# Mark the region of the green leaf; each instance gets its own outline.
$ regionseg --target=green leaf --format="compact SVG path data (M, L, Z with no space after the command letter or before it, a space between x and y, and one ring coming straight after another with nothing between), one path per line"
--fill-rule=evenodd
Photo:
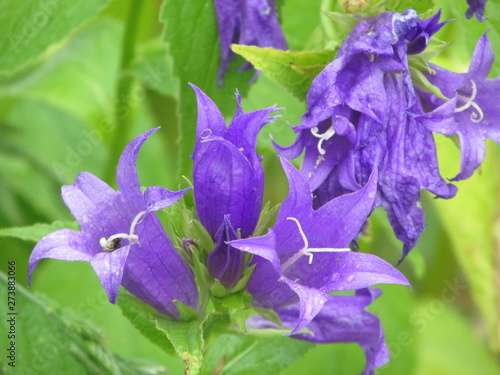
M243 337L227 334L220 336L207 350L205 362L203 366L201 374L205 375L214 374L216 369L222 369L218 374L231 375L274 375L278 374L304 355L315 344L286 337L275 337L259 339L251 337Z
M9 73L20 67L31 59L36 57L46 50L49 46L60 41L79 26L96 14L108 4L111 0L89 0L82 2L78 2L62 0L43 1L33 0L26 0L21 2L5 1L0 2L0 33L2 37L0 43L0 49L2 53L0 57L0 73Z
M96 327L70 310L58 308L44 298L31 294L24 288L17 284L15 294L15 304L9 315L0 321L0 334L2 338L7 338L9 334L13 335L8 340L2 339L0 347L5 354L11 346L15 347L15 368L5 365L0 371L8 375L13 374L34 375L39 373L58 375L85 375L89 374L102 375L141 375L154 370L157 374L165 374L165 370L155 365L145 363L139 365L116 355L107 347L103 343L103 336ZM8 290L8 280L6 274L0 273L0 290ZM5 363L5 356L1 363Z
M138 331L152 342L165 351L168 355L175 355L175 351L173 345L165 334L157 328L155 320L158 314L154 309L122 289L121 289L117 299L117 303L124 315L134 326Z
M131 69L141 80L145 86L164 95L176 97L179 89L179 85L178 81L173 74L173 63L172 59L168 54L166 46L160 38L156 38L141 46L137 54L137 56Z
M220 298L217 301L222 304L227 311L228 311L230 316L239 327L242 331L246 332L246 322L245 309L252 298L244 291L240 292L231 294L230 295Z
M287 90L298 98L304 100L313 80L320 71L335 58L336 52L332 51L316 51L312 52L306 51L298 52L277 50L272 48L262 48L254 46L232 45L232 50L236 53L242 56L254 65L256 69L260 70L273 81Z
M79 225L75 222L63 222L57 221L50 224L39 223L32 226L24 227L16 227L4 228L0 229L0 237L12 237L27 241L37 242L47 235L57 230L66 228L68 229L79 230Z
M110 18L99 18L95 22L91 22L76 33L65 43L64 48L59 49L45 59L18 71L14 74L6 78L0 78L0 95L25 100L38 101L51 104L56 108L64 110L77 117L88 126L100 130L99 139L106 139L112 130L110 120L113 114L113 106L123 105L123 98L119 98L120 102L115 102L115 87L118 75L118 69L120 46L116 41L122 37L122 28L119 22ZM53 121L59 129L63 120ZM81 131L78 135L80 139L86 137ZM133 105L138 105L139 97Z
M420 15L426 14L425 13L433 10L434 4L434 0L387 0L386 6L386 10L389 11L403 13L409 8L416 10Z
M224 79L222 87L217 88L217 76L219 65L219 45L217 27L213 0L186 1L165 0L159 19L164 22L165 26L163 37L168 44L168 49L174 64L174 73L179 79L179 107L180 123L179 127L180 137L179 143L180 159L180 173L186 176L191 176L191 161L190 156L194 146L197 115L196 111L197 105L195 95L188 82L193 83L201 89L216 103L223 114L227 116L233 113L236 107L236 102L233 98L237 88L241 96L246 95L254 70L238 71L234 68L243 65L244 60L240 58L235 59Z
M194 375L199 373L202 364L203 356L203 347L204 343L202 325L203 323L198 320L186 321L179 321L160 316L156 321L157 328L165 333L174 346L176 352L186 365L185 375Z

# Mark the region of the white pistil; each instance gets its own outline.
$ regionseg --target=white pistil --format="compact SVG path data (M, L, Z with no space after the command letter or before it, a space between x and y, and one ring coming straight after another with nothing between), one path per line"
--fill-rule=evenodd
M471 80L471 85L472 93L469 97L463 95L457 94L457 99L465 103L462 106L455 108L454 112L457 113L464 111L472 107L474 110L470 117L471 121L478 123L482 121L484 117L484 114L481 108L475 101L477 94L477 87L474 80Z
M296 218L292 217L287 217L287 220L293 220L296 224L300 233L302 239L304 243L304 247L286 261L282 266L282 272L284 272L293 264L304 255L308 256L309 258L308 264L312 264L314 253L340 252L346 252L352 250L349 248L309 248L308 240L305 234L302 229L300 222Z
M127 239L129 242L129 244L138 243L138 237L135 233L135 228L140 220L144 215L147 211L140 211L134 218L131 224L130 229L130 234L125 233L121 233L115 234L111 236L107 239L104 237L99 240L99 243L103 250L107 252L111 252L118 249L120 247L120 239Z
M322 155L323 155L327 152L322 148L322 143L327 140L329 140L335 133L335 129L334 131L333 126L330 126L326 131L325 133L321 134L318 133L319 131L318 127L311 128L311 133L314 137L319 138L318 145L318 152Z

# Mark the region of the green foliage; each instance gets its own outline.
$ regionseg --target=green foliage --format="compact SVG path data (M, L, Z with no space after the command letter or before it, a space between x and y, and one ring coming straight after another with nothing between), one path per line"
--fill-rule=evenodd
M295 361L303 356L314 344L303 341L295 340L285 337L274 337L263 339L258 339L225 334L220 336L212 345L206 356L206 359L202 369L201 374L208 375L215 373L216 369L219 369L219 373L226 375L251 375L255 374L264 375L273 375L278 374L288 367Z
M159 315L153 308L143 303L135 297L122 289L118 296L117 303L125 316L134 326L143 335L171 356L175 354L175 350L172 344L166 335L156 327L155 318Z
M99 329L70 310L61 309L45 299L31 294L21 286L16 285L14 315L9 315L1 320L0 327L0 334L2 338L1 350L4 355L14 341L16 356L15 367L5 365L5 356L2 361L3 366L0 370L7 375L21 374L26 375L44 373L56 375L65 375L69 374L82 375L90 374L101 375L141 375L148 371L158 374L164 374L164 368L146 362L140 365L116 355L108 347L103 344L103 338ZM8 280L6 274L0 273L0 290L7 290ZM11 327L15 327L15 336L7 339L7 333L12 331ZM14 319L15 323L11 325L10 319Z
M57 221L51 224L46 224L42 223L27 227L16 227L4 228L0 229L0 237L12 237L27 241L31 241L36 242L40 241L43 237L57 230L66 228L68 229L79 230L79 225L74 222L63 222Z
M307 92L313 80L321 71L328 64L334 59L336 53L332 51L320 51L310 52L306 51L298 52L276 50L272 48L261 48L254 46L232 45L232 50L246 59L257 69L260 70L272 80L301 100L305 100Z
M42 1L29 0L18 3L9 1L0 1L0 33L3 37L0 42L2 53L0 57L0 73L10 73L32 59L38 56L53 44L59 42L90 18L94 16L108 4L110 0L89 0L82 3L62 0Z
M416 10L419 15L425 17L429 16L429 12L433 10L434 4L434 0L387 0L386 5L386 10L390 11L403 13L409 8Z

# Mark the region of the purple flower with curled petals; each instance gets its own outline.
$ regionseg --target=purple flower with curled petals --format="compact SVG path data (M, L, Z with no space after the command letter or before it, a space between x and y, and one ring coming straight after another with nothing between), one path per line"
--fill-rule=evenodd
M282 159L282 164L289 181L290 189L287 197L281 207L275 224L265 236L236 240L229 243L234 247L254 255L252 262L256 267L245 289L254 297L252 302L256 307L273 309L279 312L293 310L294 322L285 321L293 329L289 334L294 335L311 324L315 327L314 319L323 319L321 313L329 314L330 292L361 289L380 283L409 284L404 276L390 264L373 255L350 251L349 245L358 235L372 208L375 199L377 172L373 173L364 187L356 192L336 198L314 211L310 187L305 177L296 170L286 159ZM299 338L315 340L315 338L300 334ZM331 343L335 341L333 330L328 339ZM340 334L337 341L344 341ZM381 335L377 332L378 341Z
M302 172L308 178L315 193L315 206L319 207L332 199L345 193L355 191L366 184L375 167L379 173L377 194L374 207L382 206L388 213L389 219L397 237L404 243L403 258L415 245L424 227L424 215L420 205L420 190L425 189L442 198L452 198L456 193L456 187L446 183L439 173L435 145L430 127L437 123L444 124L452 122L453 107L451 103L440 107L429 113L425 113L415 92L408 67L408 54L422 52L431 37L445 23L438 23L439 13L427 20L419 21L416 11L409 9L405 14L385 12L378 16L361 19L341 47L336 59L331 63L315 78L307 96L308 111L302 118L302 123L295 128L299 134L294 145L287 147L277 147L280 154L288 158L295 158L305 149Z
M457 133L460 141L461 155L461 166L460 173L452 180L462 180L470 177L483 161L486 153L485 140L490 139L500 144L500 104L496 96L500 89L500 77L487 79L495 58L488 38L485 33L480 38L477 44L467 73L457 73L449 71L433 64L429 64L434 71L433 73L424 72L430 82L439 88L443 95L451 99L448 103L454 105L453 122L428 124L430 130L449 136ZM430 93L421 93L424 104L431 110L444 105L446 101Z
M257 224L262 204L264 181L264 175L260 157L256 150L257 137L260 129L275 117L268 116L276 110L272 107L247 113L243 112L239 96L237 93L237 112L227 128L224 119L214 102L196 86L192 85L197 96L198 106L198 117L195 149L192 157L194 161L193 173L195 202L198 216L201 222L216 243L216 247L208 257L208 266L212 276L221 281L226 287L230 287L238 280L241 268L242 256L240 252L231 248L225 242L239 238L246 238L252 234Z
M483 22L485 21L484 15L485 9L485 7L487 0L467 0L467 3L469 7L466 13L466 18L469 19L475 14L478 21Z
M218 77L219 86L221 85L223 78L234 55L230 48L231 43L246 45L253 45L261 47L272 47L278 49L286 49L287 45L279 23L274 0L215 0L215 7L217 18L221 52L220 53L220 63ZM243 68L249 68L251 65L247 62Z
M381 290L364 288L356 291L355 295L349 296L340 296L330 295L320 311L306 327L311 333L300 333L291 337L318 343L358 343L362 348L366 357L366 364L362 374L367 375L373 373L375 369L384 365L390 358L389 351L385 342L385 335L379 318L365 309L381 294ZM299 303L275 310L285 328L292 328L299 317L300 311ZM258 329L274 329L279 327L271 322L257 315L256 315L247 321L248 328Z
M62 196L66 204L80 225L81 232L66 229L58 230L44 237L35 247L29 259L29 280L40 259L49 258L71 261L85 261L90 262L109 298L110 302L115 303L120 285L149 305L153 306L159 312L178 319L179 313L174 302L176 300L194 309L198 309L198 293L193 274L176 250L153 211L158 211L171 205L184 195L188 188L175 193L159 186L149 187L142 193L136 169L136 158L141 147L150 134L159 129L153 129L139 136L129 143L122 154L117 169L116 180L120 191L115 191L104 182L89 173L83 172L78 175L74 184L62 187Z

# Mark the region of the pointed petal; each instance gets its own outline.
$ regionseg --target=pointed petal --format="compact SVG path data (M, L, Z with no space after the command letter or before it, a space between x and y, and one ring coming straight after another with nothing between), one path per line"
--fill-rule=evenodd
M256 144L258 135L263 126L269 123L278 116L270 117L268 116L277 109L274 107L264 109L246 113L237 113L230 124L226 134L225 139L235 145L245 156L252 164L256 168L260 167L260 158L256 151Z
M71 185L66 185L62 187L62 196L67 206L79 223L83 232L88 236L97 238L106 237L115 233L128 232L130 223L120 210L123 205L119 192L112 189L105 183L90 173L82 172L76 178L75 184Z
M144 201L140 187L136 166L137 157L140 149L143 144L152 133L160 129L156 128L148 131L138 136L127 145L120 158L117 169L116 180L118 186L123 196L127 201L127 205L134 211L137 213L145 210L145 206Z
M129 252L131 246L138 246L136 245L128 245L109 253L107 252L101 252L95 255L91 260L91 264L108 296L110 302L115 304L119 288L121 284L125 265Z
M28 267L28 284L30 284L32 275L35 268L40 260L45 258L49 258L68 261L85 261L90 262L93 256L98 250L97 248L92 248L87 239L82 233L67 229L60 229L44 237L37 243L30 256Z
M474 51L468 71L468 75L475 80L479 80L486 79L493 65L495 58L491 45L486 32L479 39Z
M174 192L162 187L158 186L152 186L147 188L144 192L144 199L146 202L148 212L156 211L161 210L170 206L180 199L185 193L191 189L191 187L178 191Z
M481 164L484 160L486 153L486 147L485 140L480 128L464 127L458 132L460 142L461 160L460 172L450 181L455 181L464 180L472 176L474 172Z
M266 235L258 237L252 237L233 241L229 242L233 247L251 254L259 256L268 261L273 265L277 272L281 273L280 266L280 261L278 255L276 251L276 236L271 228Z
M287 159L294 159L298 157L302 153L305 146L304 140L304 136L305 132L301 131L296 138L294 143L289 146L281 146L276 143L271 137L272 142L275 149L281 156Z
M325 232L323 227L316 225L311 225L311 230L309 235L312 239L310 243L310 247L347 247L352 240L359 235L362 227L371 212L375 198L377 189L377 183L378 171L374 169L368 181L364 187L356 192L338 197L323 206L313 213L313 220L311 224L318 223L323 223L328 225L328 231ZM314 241L315 237L322 239L315 243Z
M299 296L300 302L300 310L298 319L295 328L287 335L292 335L298 332L309 324L322 308L328 299L328 294L314 288L310 288L290 280L284 279L288 286Z
M206 139L213 136L223 137L226 131L226 125L223 117L217 106L215 104L203 91L193 84L189 83L195 92L197 100L198 116L196 132L196 139L199 140Z

